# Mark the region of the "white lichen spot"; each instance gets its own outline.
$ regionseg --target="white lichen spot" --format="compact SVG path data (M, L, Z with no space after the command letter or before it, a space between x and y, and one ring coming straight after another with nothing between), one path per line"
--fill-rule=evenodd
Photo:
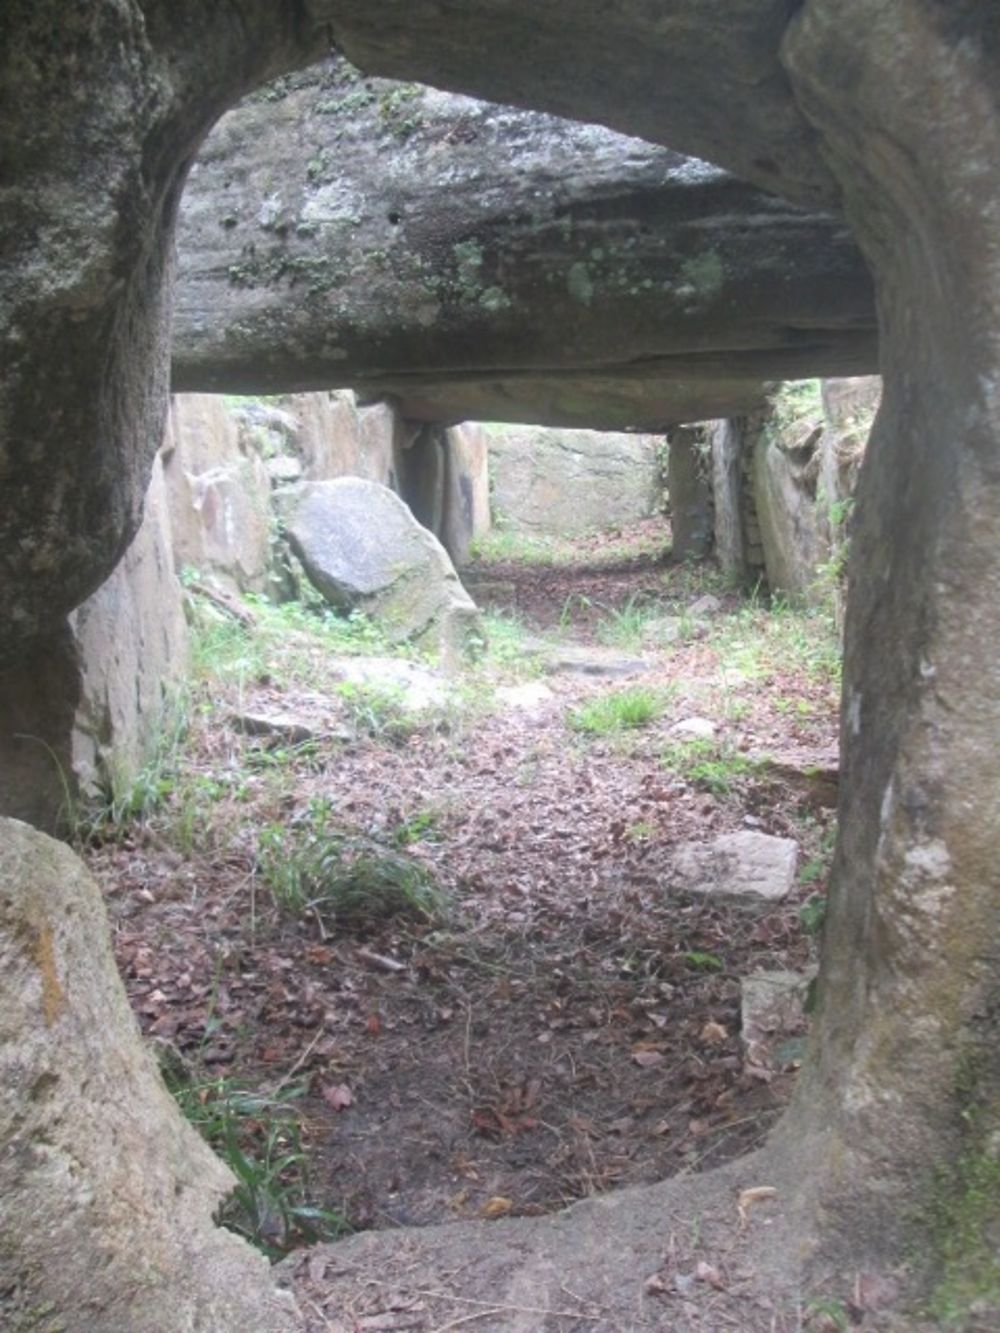
M847 720L851 735L856 736L860 735L861 724L862 695L860 691L852 691L847 708Z
M886 831L891 817L894 797L894 782L891 778L884 792L880 808L880 827L883 833Z

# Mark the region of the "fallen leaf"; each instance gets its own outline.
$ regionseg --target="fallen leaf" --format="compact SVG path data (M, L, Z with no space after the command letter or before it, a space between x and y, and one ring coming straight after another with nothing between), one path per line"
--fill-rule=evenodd
M715 1266L704 1261L699 1261L696 1266L695 1275L698 1280L705 1282L712 1286L718 1290L724 1290L724 1284L720 1272Z
M380 1016L376 1013L371 1013L366 1020L366 1029L369 1035L376 1036L380 1035L382 1028Z
M353 1095L349 1087L345 1084L325 1086L322 1093L324 1099L335 1111L341 1111L353 1105Z
M661 1051L651 1050L633 1050L632 1055L633 1062L642 1068L649 1068L657 1065L664 1060L664 1056Z
M719 1044L728 1040L728 1034L727 1029L718 1023L713 1021L708 1021L701 1030L700 1036L701 1040L709 1044Z
M645 1291L652 1294L660 1294L668 1292L668 1286L659 1274L653 1274L645 1280L644 1285Z
M509 1214L514 1206L513 1201L503 1196L494 1196L488 1200L481 1211L481 1216L485 1218L495 1218Z
M748 1209L758 1203L775 1198L778 1192L776 1188L767 1186L746 1188L739 1194L738 1207L741 1228L745 1226L748 1219Z

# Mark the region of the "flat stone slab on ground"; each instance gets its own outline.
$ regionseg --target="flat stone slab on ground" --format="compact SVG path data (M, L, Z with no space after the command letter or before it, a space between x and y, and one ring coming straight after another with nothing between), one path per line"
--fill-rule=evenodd
M678 848L674 857L674 870L683 887L691 891L746 901L777 902L785 899L795 881L798 846L794 840L752 831L742 831L720 836L707 843L695 842L687 843Z
M670 733L694 739L710 739L714 737L717 729L715 723L706 718L700 717L691 717L677 722L670 727Z
M445 703L449 696L448 683L444 675L432 669L404 659L388 657L360 656L336 659L332 666L333 673L345 683L394 693L398 692L400 706L408 711L419 712Z
M597 647L568 645L564 647L547 649L543 665L545 670L552 674L562 673L589 676L617 678L641 674L651 669L648 660L621 653L615 650Z
M542 682L533 681L515 685L501 686L496 689L496 700L507 709L528 711L537 709L555 697L554 691L547 685Z
M255 710L233 713L230 717L231 724L238 730L249 736L264 736L277 737L292 744L300 744L318 738L320 729L311 718L309 723L291 713L285 712Z

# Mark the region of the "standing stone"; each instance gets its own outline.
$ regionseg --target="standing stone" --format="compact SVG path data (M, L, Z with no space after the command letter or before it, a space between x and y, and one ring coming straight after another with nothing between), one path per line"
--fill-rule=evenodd
M754 505L762 544L768 585L771 591L798 603L814 599L819 568L827 554L817 510L817 489L820 470L820 445L824 426L821 420L801 423L787 433L772 427L761 432L753 452L752 467Z
M361 609L376 619L392 640L439 648L447 660L460 654L480 632L478 613L437 537L420 526L401 499L386 488L360 478L344 478L306 485L292 504L285 524L288 540L311 582L335 606L344 610Z
M1000 657L1000 252L997 245L1000 192L1000 12L995 5L897 0L826 0L797 10L782 50L791 83L843 188L845 210L877 281L884 394L861 471L852 525L844 665L840 831L824 923L815 1046L784 1127L783 1147L825 1235L823 1258L828 1271L910 1262L923 1252L931 1284L951 1282L950 1309L956 1328L1000 1327L996 1258L1000 1196L995 1186L1000 1135L1000 912ZM982 1242L951 1253L940 1224L925 1230L930 1201L948 1231L951 1218Z
M229 410L223 397L201 394L176 396L172 399L162 454L169 495L175 561L179 571L186 566L239 591L261 591L266 588L270 553L269 505L270 481L265 464L253 444L253 430L241 430L238 418Z
M133 543L107 582L70 617L64 627L40 646L23 665L0 672L0 811L48 830L67 825L77 799L128 785L155 750L187 665L187 633L180 586L174 572L162 468L155 462L143 523Z
M448 429L445 433L445 466L444 511L440 537L454 564L459 568L468 563L473 543L490 530L490 484L487 440L482 427L474 423L465 423Z
M396 454L396 490L408 506L417 522L440 538L442 529L445 499L446 457L445 433L439 426L425 425L413 431L409 440Z
M713 546L714 520L709 450L706 429L700 426L674 428L668 434L668 489L670 500L673 557L677 561L706 559L711 555Z
M301 459L305 477L309 480L327 480L339 476L357 474L359 467L359 444L356 407L353 393L348 390L334 392L299 394L289 399L287 404L299 423L292 444Z
M69 849L19 822L0 818L0 1327L42 1333L162 1333L165 1329L204 1333L286 1333L299 1326L291 1298L275 1290L265 1260L244 1242L213 1224L213 1211L237 1182L180 1115L141 1040L115 966L102 897L81 863Z

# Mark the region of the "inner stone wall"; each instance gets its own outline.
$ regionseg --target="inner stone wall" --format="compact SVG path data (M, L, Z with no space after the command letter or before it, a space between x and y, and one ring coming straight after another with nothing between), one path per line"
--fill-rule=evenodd
M540 535L570 534L610 528L654 515L662 509L664 494L662 438L654 435L491 424L487 428L492 508L497 523L511 530Z

